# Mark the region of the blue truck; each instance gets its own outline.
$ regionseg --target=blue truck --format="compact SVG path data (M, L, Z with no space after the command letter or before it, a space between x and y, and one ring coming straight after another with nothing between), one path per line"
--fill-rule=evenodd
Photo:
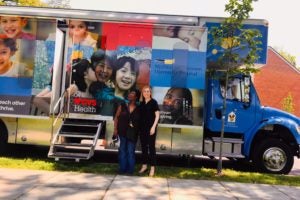
M208 75L212 63L218 59L224 51L225 46L214 46L212 42L211 29L220 25L224 19L216 17L186 16L82 10L45 8L1 7L0 47L8 49L12 53L7 58L10 64L0 66L0 146L3 151L7 143L14 144L28 144L49 146L48 156L55 159L73 159L77 161L91 158L96 150L116 150L119 145L112 140L113 130L113 118L117 105L125 101L128 90L134 88L140 89L147 84L151 86L153 94L159 105L160 111L156 148L159 153L168 154L207 156L209 158L223 157L234 160L244 160L252 162L257 170L270 173L283 174L289 173L293 166L295 156L299 157L300 131L300 119L293 115L283 111L261 105L250 76L246 74L229 75L229 84L225 87L222 70L212 77ZM268 24L266 20L249 19L244 22L243 29L257 29L261 34L259 47L261 51L255 65L266 64L267 48ZM234 49L242 58L247 52L247 46ZM121 60L135 60L130 69L123 67ZM15 28L13 22L21 22L19 28ZM224 136L221 138L222 124L224 122ZM224 99L227 103L224 111Z

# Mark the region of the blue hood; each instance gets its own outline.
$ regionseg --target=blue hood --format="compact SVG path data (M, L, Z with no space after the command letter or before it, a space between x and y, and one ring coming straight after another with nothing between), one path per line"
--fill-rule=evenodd
M299 126L300 124L300 118L299 118L296 116L292 114L286 112L279 109L274 108L270 107L264 107L263 105L262 109L263 113L263 119L267 119L272 117L281 118L281 117L284 118L289 119L295 121Z

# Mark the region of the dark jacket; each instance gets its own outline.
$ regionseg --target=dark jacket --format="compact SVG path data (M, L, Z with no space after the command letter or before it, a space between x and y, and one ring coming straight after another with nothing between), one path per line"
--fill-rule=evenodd
M118 135L122 136L126 136L128 139L134 141L132 142L136 142L139 130L140 109L139 106L136 106L136 107L130 114L128 106L126 103L123 103L119 106L121 106L121 111L118 117L118 123L117 125ZM133 127L130 126L131 123Z

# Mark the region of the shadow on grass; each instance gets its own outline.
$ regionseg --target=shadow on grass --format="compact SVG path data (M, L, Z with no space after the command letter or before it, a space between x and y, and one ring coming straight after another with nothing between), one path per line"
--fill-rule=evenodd
M84 173L92 173L106 175L115 175L118 171L117 156L116 152L106 156L106 158L96 157L90 160L83 160L78 163L71 160L62 160L57 162L52 159L47 158L48 148L37 148L33 147L31 148L20 146L15 146L12 148L18 148L13 150L8 148L6 152L2 153L0 159L0 167L7 168L16 168L55 171L68 171ZM167 165L162 165L157 167L155 176L165 178L193 179L219 181L230 181L246 183L255 183L266 184L281 185L300 186L300 176L275 175L252 172L238 171L239 170L223 167L223 176L216 176L216 168L198 167L189 168L185 167L178 167ZM136 164L136 172L138 170L141 164ZM111 162L105 162L108 158ZM139 176L137 172L134 175ZM143 174L143 176L147 176L147 174Z

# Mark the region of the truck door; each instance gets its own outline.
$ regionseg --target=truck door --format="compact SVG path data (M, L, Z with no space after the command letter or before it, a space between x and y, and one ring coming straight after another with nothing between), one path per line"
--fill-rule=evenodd
M213 97L210 101L212 108L212 114L208 121L207 126L211 131L217 132L221 131L222 121L223 99L226 98L226 110L224 115L225 117L225 132L238 133L243 133L253 126L255 122L255 114L256 116L255 108L256 102L255 93L252 88L251 81L249 76L241 76L237 77L233 77L229 78L228 85L225 98L225 82L221 81L215 83L213 87L212 94Z

